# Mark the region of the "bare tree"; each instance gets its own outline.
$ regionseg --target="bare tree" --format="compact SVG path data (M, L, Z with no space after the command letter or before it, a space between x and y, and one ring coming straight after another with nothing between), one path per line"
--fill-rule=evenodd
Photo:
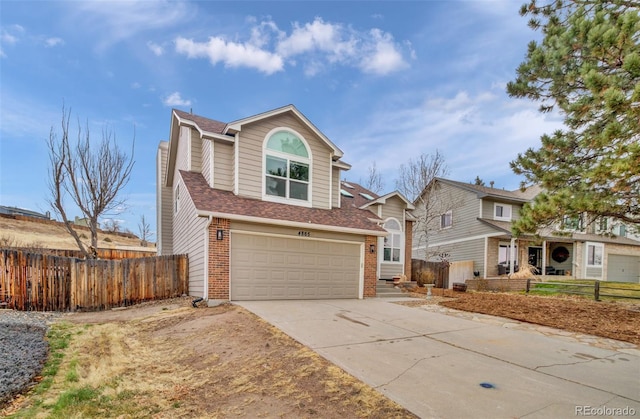
M441 254L438 249L429 249L429 237L433 231L439 229L441 225L442 218L458 204L450 196L443 196L439 193L437 183L433 181L439 177L446 177L449 172L442 154L437 149L434 154L422 154L415 159L410 159L408 163L401 165L399 177L396 181L396 186L399 191L413 202L416 209L412 212L415 218L413 246L425 248L425 259L429 260Z
M48 185L49 189L49 203L54 211L61 217L69 233L74 239L79 248L87 258L94 258L98 240L98 218L124 205L124 201L117 196L127 184L134 164L133 155L135 140L135 132L130 156L120 150L115 141L115 134L107 128L102 129L102 140L96 145L91 144L88 122L83 130L79 121L77 144L71 145L69 135L69 123L71 112L62 107L62 133L60 139L52 126L47 144L50 162ZM68 195L74 204L78 207L88 221L91 234L91 242L90 247L83 243L68 218L64 200Z
M121 231L121 221L113 218L109 218L111 219L104 220L102 230L112 233L117 233Z
M384 187L384 182L382 176L382 174L378 171L377 166L375 161L369 166L368 173L368 177L364 183L364 187L375 193L379 194L383 191Z
M141 246L145 247L148 245L148 241L153 237L153 233L151 231L151 227L143 214L140 219L140 221L138 224L139 233L139 237L141 241Z

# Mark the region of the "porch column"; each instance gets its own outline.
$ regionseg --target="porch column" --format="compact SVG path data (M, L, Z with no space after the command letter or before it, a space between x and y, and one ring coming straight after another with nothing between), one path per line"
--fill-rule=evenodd
M510 259L509 264L510 268L509 272L512 274L515 272L514 269L515 246L516 239L515 238L511 238L510 245Z
M543 240L542 245L542 265L541 270L543 271L539 274L543 275L546 275L546 264L547 256L546 248L547 244L546 240Z

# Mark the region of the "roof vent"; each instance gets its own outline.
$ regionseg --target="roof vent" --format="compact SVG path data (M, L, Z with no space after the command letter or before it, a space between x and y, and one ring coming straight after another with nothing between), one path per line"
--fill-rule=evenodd
M366 199L369 200L374 200L374 198L370 195L365 193L361 193L358 195L360 195Z

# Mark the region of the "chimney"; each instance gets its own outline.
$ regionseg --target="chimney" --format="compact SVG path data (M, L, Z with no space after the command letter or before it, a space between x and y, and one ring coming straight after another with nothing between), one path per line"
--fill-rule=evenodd
M494 184L495 182L494 181L490 181L490 188L494 188Z

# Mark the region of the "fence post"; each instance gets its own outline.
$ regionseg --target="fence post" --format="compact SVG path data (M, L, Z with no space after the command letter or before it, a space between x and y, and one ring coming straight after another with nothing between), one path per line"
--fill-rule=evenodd
M526 293L528 294L530 290L530 286L531 280L530 277L528 280L527 278L526 287Z
M596 280L594 287L594 291L595 301L600 301L600 282Z

